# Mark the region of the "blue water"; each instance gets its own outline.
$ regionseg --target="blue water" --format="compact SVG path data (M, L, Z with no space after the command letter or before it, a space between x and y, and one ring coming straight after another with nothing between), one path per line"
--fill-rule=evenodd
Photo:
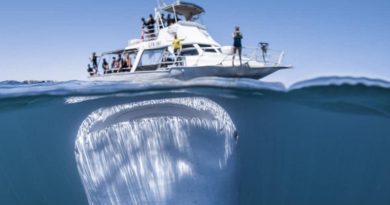
M390 204L390 82L361 78L342 78L330 77L315 79L297 83L288 88L280 83L267 83L259 81L215 78L203 78L184 82L173 80L140 83L118 82L83 82L79 81L61 82L23 82L9 81L0 83L0 204L195 204L277 204Z

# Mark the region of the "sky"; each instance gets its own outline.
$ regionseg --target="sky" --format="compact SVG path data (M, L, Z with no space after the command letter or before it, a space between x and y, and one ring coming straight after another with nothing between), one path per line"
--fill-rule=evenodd
M210 33L216 41L223 45L232 45L231 33L236 25L240 25L244 36L243 45L249 47L257 46L258 42L269 42L272 49L285 51L285 63L293 65L294 69L279 71L263 80L268 81L275 81L289 84L306 79L324 76L350 76L376 78L390 80L390 0L384 0L273 0L246 0L236 1L230 0L220 1L194 0L190 2L201 5L207 11L202 18ZM86 68L91 51L101 52L124 48L128 40L140 37L140 17L146 17L154 11L157 1L153 0L119 0L115 1L89 0L70 0L64 1L42 0L4 0L0 8L0 53L1 65L0 80L87 80Z

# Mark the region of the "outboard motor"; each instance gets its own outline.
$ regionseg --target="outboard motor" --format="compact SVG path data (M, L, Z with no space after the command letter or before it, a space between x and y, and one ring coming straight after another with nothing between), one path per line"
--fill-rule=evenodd
M260 49L261 47L262 55L265 65L267 63L266 61L266 57L269 47L269 43L264 42L260 42L259 45Z

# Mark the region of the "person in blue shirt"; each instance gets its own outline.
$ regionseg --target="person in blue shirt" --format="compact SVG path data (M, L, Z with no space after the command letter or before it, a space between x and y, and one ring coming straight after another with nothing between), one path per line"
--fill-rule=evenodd
M243 36L240 30L239 26L236 26L235 30L233 34L233 41L234 39L233 46L233 56L232 63L234 68L234 64L236 53L238 52L240 62L240 66L242 66L242 56L241 58L242 52L242 42Z

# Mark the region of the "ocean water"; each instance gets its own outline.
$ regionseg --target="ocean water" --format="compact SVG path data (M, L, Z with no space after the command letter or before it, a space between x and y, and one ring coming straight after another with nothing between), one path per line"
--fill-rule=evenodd
M181 204L227 204L259 205L314 204L367 204L390 205L390 82L361 78L344 78L328 77L299 82L286 89L282 84L243 79L202 78L189 81L165 80L141 83L117 82L21 82L9 81L0 83L0 204L156 204L160 205Z

